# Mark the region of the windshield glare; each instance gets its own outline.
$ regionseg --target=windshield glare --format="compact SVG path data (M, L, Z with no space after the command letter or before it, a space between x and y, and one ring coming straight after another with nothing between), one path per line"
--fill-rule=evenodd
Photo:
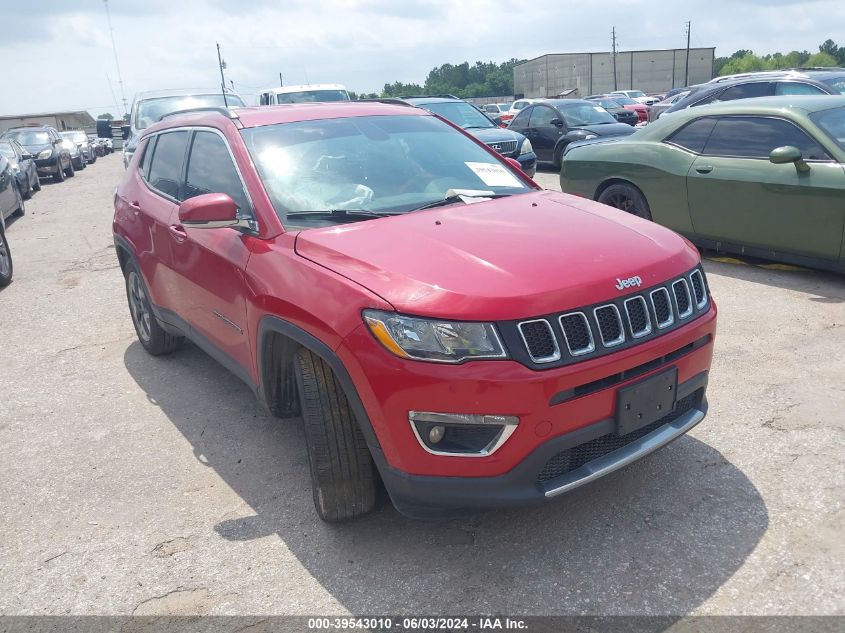
M348 221L344 215L296 215L313 211L354 210L388 214L408 212L427 203L443 200L451 189L492 191L497 194L525 193L530 189L506 166L473 141L434 117L411 115L339 118L282 124L245 129L241 132L276 211L284 223L308 228Z
M88 141L88 137L84 132L80 131L71 131L69 132L62 132L61 135L65 138L71 139L78 143L84 143Z
M614 97L613 100L622 106L627 105L635 105L639 103L630 98L622 96L618 97Z
M345 90L310 90L306 91L302 91L276 94L276 100L277 104L297 103L322 102L349 101L349 96Z
M142 130L157 122L163 115L182 110L203 107L225 107L223 94L209 94L207 95L185 95L144 100L139 102L135 118L135 126L136 130ZM239 97L227 94L226 99L227 106L244 107L245 105Z
M2 155L9 159L16 160L17 156L12 146L7 143L0 142L0 155Z
M576 127L607 123L615 123L616 119L603 108L598 105L591 104L586 104L564 105L558 108L568 127Z
M23 146L41 145L50 144L50 137L48 133L44 131L32 130L18 130L9 132L8 135L15 139Z
M809 114L812 121L820 128L845 152L845 106Z
M439 115L447 119L456 125L464 129L477 128L491 128L496 127L489 118L480 112L474 107L468 103L461 101L450 101L448 102L421 104L422 107Z
M845 94L845 76L840 76L823 80L823 82L835 90L842 94Z

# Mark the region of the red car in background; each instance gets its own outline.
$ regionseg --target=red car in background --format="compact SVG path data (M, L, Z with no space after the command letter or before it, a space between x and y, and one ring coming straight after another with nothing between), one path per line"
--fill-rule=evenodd
M236 109L212 108L165 118L142 132L136 152L115 195L114 238L134 327L141 345L152 355L174 352L187 337L247 383L270 411L281 417L303 417L315 507L323 520L336 521L362 515L377 506L381 480L398 511L413 517L441 516L473 509L542 502L627 465L681 436L704 418L717 315L695 247L666 228L595 202L541 189L511 161L443 119L418 107L356 101Z

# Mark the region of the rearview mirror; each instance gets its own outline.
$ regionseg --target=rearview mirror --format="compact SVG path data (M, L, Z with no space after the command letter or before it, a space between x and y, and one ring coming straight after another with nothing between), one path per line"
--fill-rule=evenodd
M209 193L190 198L181 203L178 210L178 215L181 223L187 228L251 228L248 220L237 218L238 206L231 197L223 193Z
M804 172L810 170L809 166L803 159L802 153L797 147L791 146L782 146L771 151L769 158L770 162L774 164L783 164L794 163L798 170Z

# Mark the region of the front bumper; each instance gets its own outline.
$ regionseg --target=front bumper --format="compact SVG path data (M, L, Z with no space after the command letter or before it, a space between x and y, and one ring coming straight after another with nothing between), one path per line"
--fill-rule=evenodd
M524 173L528 176L532 178L535 176L536 172L537 158L535 153L530 152L528 153L519 155L515 157L520 164Z
M60 168L59 156L51 156L50 158L44 159L36 159L35 162L37 171L39 175L49 175L56 174Z
M382 464L380 473L394 505L402 514L414 518L439 518L459 515L468 511L539 504L618 470L644 457L683 435L704 419L708 408L705 395L707 371L677 386L679 402L688 401L684 407L638 432L630 433L630 441L620 446L625 437L615 436L615 420L609 418L543 443L508 473L493 477L444 477L412 475ZM584 453L584 446L589 446L596 457L554 477L546 477L549 465L579 450ZM614 449L601 453L601 445Z

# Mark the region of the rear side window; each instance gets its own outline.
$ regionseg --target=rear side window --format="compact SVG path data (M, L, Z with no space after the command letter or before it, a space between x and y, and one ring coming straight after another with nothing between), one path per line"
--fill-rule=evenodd
M666 139L666 142L681 147L697 154L701 154L716 123L716 119L711 117L708 117L695 120L685 126Z
M714 156L758 158L768 158L773 149L784 146L793 146L798 148L806 160L830 160L829 156L816 142L797 126L783 119L764 117L726 117L718 120L707 142L704 154Z
M561 118L559 114L549 106L536 106L531 110L530 117L530 127L541 127L550 126L553 119L557 118Z
M813 95L826 94L819 88L813 85L799 82L776 82L775 93L777 95Z
M178 131L160 134L157 139L149 168L147 180L150 186L169 197L180 200L180 185L184 160L188 137L188 131Z
M728 88L719 95L714 101L726 101L747 98L754 98L773 95L773 85L769 82L757 82L753 83L739 85Z
M157 137L152 137L147 141L143 150L143 154L139 170L145 180L149 181L149 167L154 149L155 143Z
M509 127L519 127L524 128L528 127L529 119L532 109L533 108L523 109L513 118Z
M251 210L239 176L227 146L223 139L215 133L200 131L195 133L191 149L187 170L184 195L185 199L208 193L225 193L234 200L243 216L252 216Z

